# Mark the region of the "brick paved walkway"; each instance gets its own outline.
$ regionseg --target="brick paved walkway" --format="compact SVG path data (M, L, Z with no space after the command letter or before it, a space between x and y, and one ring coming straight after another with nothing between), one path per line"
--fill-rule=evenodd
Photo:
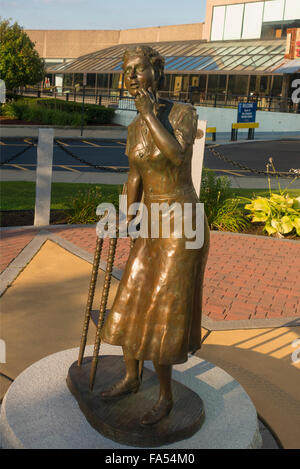
M211 247L205 276L203 313L213 320L244 320L251 319L300 318L300 243L261 237L211 232ZM36 228L35 229L11 230L1 232L1 272L9 264L34 237L37 232ZM49 228L50 231L84 249L90 253L94 252L96 239L95 228L91 227L73 227ZM122 269L125 265L129 250L129 240L121 239L118 243L115 261L115 267ZM105 239L102 259L106 259L108 243Z

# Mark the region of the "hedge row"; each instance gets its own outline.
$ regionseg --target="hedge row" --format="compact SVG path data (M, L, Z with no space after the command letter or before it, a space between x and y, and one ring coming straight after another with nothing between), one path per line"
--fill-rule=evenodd
M28 101L13 101L4 105L1 109L0 113L6 116L23 121L40 123L46 125L61 125L79 127L81 124L81 114L76 112L69 113L53 109L47 109L35 103L28 103ZM84 120L84 124L86 124L86 120Z
M115 110L111 108L107 108L103 106L91 104L84 104L84 111L85 119L87 124L107 124L111 123L114 115ZM36 99L37 104L48 109L57 110L68 113L82 113L82 103L77 102L65 101L57 99L47 98Z

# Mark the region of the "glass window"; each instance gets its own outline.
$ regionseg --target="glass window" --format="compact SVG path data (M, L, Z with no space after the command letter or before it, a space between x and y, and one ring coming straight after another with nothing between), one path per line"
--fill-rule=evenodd
M182 91L188 91L189 85L189 75L184 75L183 78Z
M266 93L268 89L268 84L270 77L266 76L261 76L260 83L260 92L264 94L266 94Z
M88 73L87 76L87 87L89 88L93 88L95 87L96 75L95 73Z
M170 74L165 74L165 78L164 82L163 91L168 91L170 90L171 76Z
M228 93L234 95L247 95L248 81L248 76L246 75L231 75L229 76L228 87Z
M97 74L97 88L109 89L109 74Z
M284 18L284 20L287 20L300 19L300 1L298 0L286 0Z
M113 67L111 67L115 70L122 70L122 67L123 61L124 60L120 61Z
M247 57L244 56L239 58L237 57L235 57L235 60L230 64L229 64L226 66L227 70L233 70L239 65L245 65L243 64L247 61Z
M191 58L190 58L185 62L182 65L182 69L185 70L193 70L195 64L198 63L199 63L199 57L193 57ZM200 58L201 60L201 57Z
M251 75L250 78L250 84L249 91L250 95L253 94L255 94L256 88L256 78L258 78L254 75Z
M199 75L199 82L198 86L200 91L205 91L206 89L207 75Z
M117 73L113 73L115 74L112 74L111 87L111 89L116 90L122 87L122 74Z
M194 64L193 63L192 69L196 70L204 64L206 64L212 59L209 57L206 57L202 58Z
M227 6L226 11L225 24L224 31L224 35L223 39L225 40L236 39L240 39L241 37L242 24L244 8L244 4L238 4L236 5L231 5Z
M220 6L218 7L214 7L213 12L213 17L211 31L211 41L218 40L222 40L223 38L224 21L225 17L225 6Z
M208 93L216 93L218 90L218 75L209 75L208 78Z
M271 92L272 97L273 96L280 96L282 91L282 85L283 77L281 76L274 76L273 80L273 84Z
M64 74L63 81L63 86L66 87L72 87L73 85L73 74Z
M226 89L226 75L209 75L208 78L208 92L211 93L221 93L225 91Z
M186 58L184 57L180 57L175 60L171 61L167 66L167 69L172 70L179 69L181 68L181 64L186 61Z
M204 92L205 92L206 88L207 75L203 74L198 74L200 75L193 75L191 76L190 87L197 91Z
M264 2L257 2L253 3L245 4L244 19L243 30L242 35L242 39L251 39L260 38L261 34L262 21L263 13Z
M273 0L269 2L265 2L264 15L263 20L264 22L273 21L279 21L283 19L284 6L285 2L284 0Z
M81 73L75 73L74 76L74 85L79 84L82 86L83 84L83 74Z
M209 66L213 64L214 65L215 63L214 58L209 57L208 59L207 57L207 61L196 67L194 68L197 70L203 70L205 69L210 70Z
M214 70L218 70L219 68L218 64L214 61L212 63L208 64L205 68L205 70L210 71Z

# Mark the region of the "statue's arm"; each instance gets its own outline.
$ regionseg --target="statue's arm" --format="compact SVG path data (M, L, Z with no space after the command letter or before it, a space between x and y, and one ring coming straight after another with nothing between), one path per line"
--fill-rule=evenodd
M151 133L153 139L156 145L159 149L163 155L173 162L174 165L179 166L183 162L186 149L185 144L181 145L172 134L168 131L154 114L155 113L148 113L144 118Z
M130 168L128 176L127 189L127 211L132 203L139 202L141 201L143 189L142 186L142 179L140 174L138 170L134 164L130 162ZM134 216L132 215L128 215L127 221L129 222Z
M153 104L147 92L141 89L140 95L136 99L136 106L147 125L151 133L153 139L156 145L160 150L163 155L173 162L178 167L183 161L187 147L192 139L187 138L188 142L183 138L176 138L176 130L174 136L167 130L156 116L153 110ZM178 133L181 135L189 133L194 134L194 128L187 129L183 128L181 132ZM186 125L178 114L177 119L178 122L182 121L182 126L185 127Z

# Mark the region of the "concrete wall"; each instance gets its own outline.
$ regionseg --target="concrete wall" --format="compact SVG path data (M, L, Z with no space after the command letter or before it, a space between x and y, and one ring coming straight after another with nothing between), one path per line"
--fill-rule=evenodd
M194 23L196 24L191 24L168 26L164 26L154 27L123 30L120 31L120 36L119 43L122 44L135 43L158 42L168 41L189 40L202 40L203 23Z
M35 46L40 56L46 59L55 58L74 58L118 44L119 40L119 31L115 30L31 30L25 30L29 37L35 44Z
M202 40L203 23L196 23L194 24L155 27L121 30L25 30L29 37L33 41L40 56L46 59L69 59L74 58L119 44L141 43L167 41L186 40Z
M260 125L259 129L256 129L255 132L300 132L300 114L295 114L275 112L257 111L257 116L256 120ZM214 108L195 106L200 120L207 120L207 127L217 127L217 132L227 133L231 133L231 124L237 121L237 109ZM136 113L132 111L117 110L115 115L114 122L121 125L128 126L136 115Z
M262 1L260 0L206 0L206 14L205 21L203 29L203 39L210 40L210 33L211 29L212 17L213 7L216 6L247 3Z
M300 132L300 114L283 113L277 112L257 111L256 120L260 124L259 128L254 131L256 132ZM216 127L218 132L231 132L231 124L237 121L237 109L212 108L206 107L196 106L199 118L208 121L207 126L210 127Z
M128 127L129 123L130 124L137 114L135 111L117 110L116 109L113 122L116 124L122 125Z

